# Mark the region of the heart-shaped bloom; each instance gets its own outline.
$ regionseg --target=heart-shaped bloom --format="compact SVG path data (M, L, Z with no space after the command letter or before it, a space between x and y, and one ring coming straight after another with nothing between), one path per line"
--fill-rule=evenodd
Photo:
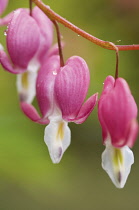
M2 15L2 14L6 8L8 4L8 0L0 0L0 15Z
M61 159L63 154L69 145L71 136L70 130L68 126L68 122L74 122L78 124L83 123L87 118L90 114L96 104L97 98L97 94L92 95L87 101L83 104L85 98L88 90L90 79L89 70L87 65L85 61L81 57L75 56L69 58L64 66L60 68L60 61L59 56L52 56L43 65L38 73L36 90L39 107L42 114L41 118L38 113L34 107L30 104L23 102L21 103L21 107L24 113L32 120L39 123L48 125L45 129L44 139L49 151L53 163L59 163Z
M49 50L52 43L53 35L53 27L52 23L42 11L37 7L35 7L32 12L32 16L29 15L29 11L25 9L18 9L11 14L10 15L11 17L7 27L6 34L6 40L9 57L5 54L4 50L0 49L0 60L1 64L5 70L10 72L14 74L20 74L17 78L17 88L21 99L27 101L25 102L31 103L34 97L35 93L35 86L36 82L37 72L41 64L48 53L48 49Z
M104 88L102 94L98 103L98 114L101 126L102 126L103 142L106 148L102 155L102 166L104 170L106 170L112 181L116 186L116 187L120 188L124 187L126 181L131 169L131 166L134 162L134 157L132 151L128 148L133 146L138 132L138 124L136 119L137 117L137 106L128 86L127 82L122 78L118 78L115 80L112 76L108 76L104 83Z

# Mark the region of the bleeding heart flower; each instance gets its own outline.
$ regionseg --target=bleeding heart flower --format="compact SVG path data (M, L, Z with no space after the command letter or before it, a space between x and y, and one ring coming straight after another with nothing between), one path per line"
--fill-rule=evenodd
M70 143L71 135L70 130L68 126L68 122L74 122L78 124L83 123L87 118L93 110L97 100L97 94L92 95L87 101L83 104L85 98L88 90L90 79L89 71L86 62L81 58L77 56L74 56L68 59L66 63L63 67L60 67L60 63L59 56L52 56L43 65L38 73L36 90L37 94L37 98L42 117L40 117L38 113L34 107L30 104L24 103L26 102L21 102L21 107L24 113L32 120L39 123L44 124L49 124L45 129L44 140L48 147L49 152L53 163L59 163L61 159L63 154L69 145Z
M9 15L8 16L12 17L10 19L5 17L5 19L9 21L6 32L6 40L9 57L6 54L1 48L0 53L0 61L4 69L14 74L19 74L17 77L17 89L21 100L28 102L26 103L31 103L35 95L36 90L35 89L36 84L37 72L40 67L41 63L43 62L44 58L49 57L49 53L48 52L52 44L53 34L53 27L52 23L42 11L37 7L35 7L32 12L32 16L29 15L29 11L26 9L18 9ZM7 24L6 20L4 24Z
M128 86L127 82L123 78L119 78L115 80L112 76L108 76L104 83L104 88L98 104L98 114L101 126L102 126L103 142L105 144L106 148L102 155L102 165L103 169L107 172L115 186L119 188L123 188L125 184L131 169L131 166L134 162L134 157L132 151L128 148L133 146L138 132L138 124L136 119L137 117L137 106Z

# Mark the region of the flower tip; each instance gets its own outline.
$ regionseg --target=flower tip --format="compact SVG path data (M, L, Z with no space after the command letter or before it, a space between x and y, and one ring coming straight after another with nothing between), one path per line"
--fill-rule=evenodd
M125 183L124 181L123 183L123 175L121 171L119 171L117 173L116 172L115 181L112 180L113 183L117 188L122 189L124 187Z
M23 93L19 93L19 101L22 102L26 102L27 100L27 98L25 94Z
M114 185L118 188L122 188L124 187L131 169L131 167L134 162L134 156L132 151L126 146L123 147L119 149L120 148L115 148L111 145L107 144L106 147L105 151L102 154L102 168L106 171Z
M121 183L122 179L122 175L120 171L119 171L117 175L118 182Z
M50 153L50 156L52 160L52 161L54 164L58 164L60 161L63 155L63 151L62 147L58 147L54 148Z
M59 163L64 153L70 144L70 139L71 135L70 130L66 122L59 120L58 121L59 117L58 115L58 119L55 117L48 117L50 118L50 122L48 126L46 126L44 134L44 140L48 148L49 153L53 163ZM60 118L61 120L61 117Z

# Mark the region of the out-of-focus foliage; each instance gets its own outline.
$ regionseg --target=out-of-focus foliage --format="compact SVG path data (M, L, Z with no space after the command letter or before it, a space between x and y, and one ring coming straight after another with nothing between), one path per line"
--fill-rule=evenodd
M139 203L138 199L139 191L139 184L138 180L139 170L139 156L138 149L139 145L138 141L133 149L135 156L135 164L134 164L126 185L124 189L119 190L114 187L106 173L101 169L101 154L104 149L101 138L101 131L97 116L97 108L91 115L87 121L81 125L70 124L72 135L72 142L70 147L65 153L61 163L57 165L53 165L51 161L46 147L43 140L44 134L44 126L33 123L22 114L19 107L15 84L17 77L4 71L0 68L0 96L1 100L0 105L0 210L26 210L42 210L46 209L51 210L92 210L111 209L115 210L120 209L124 210L131 209L138 209ZM102 39L111 41L117 44L139 44L139 5L138 0L122 0L95 0L91 1L73 0L68 1L62 0L45 0L44 2L61 15L88 32ZM97 92L101 93L104 79L109 74L114 75L115 67L115 53L101 48L84 39L60 24L61 33L65 44L64 53L65 61L69 56L76 55L82 56L85 59L89 66L91 74L91 82L88 95ZM120 52L120 64L119 66L120 76L126 78L139 107L139 51L129 51L127 52ZM9 5L4 15L13 10L19 7L28 7L28 1L9 0ZM5 46L4 26L0 30L0 42Z

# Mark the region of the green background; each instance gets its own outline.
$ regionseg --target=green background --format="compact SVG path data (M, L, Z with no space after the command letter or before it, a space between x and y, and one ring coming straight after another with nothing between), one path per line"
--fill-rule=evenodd
M0 72L0 210L103 210L126 210L139 210L139 144L137 141L133 149L135 157L135 162L124 189L116 189L105 172L101 167L101 154L105 148L102 144L101 129L97 117L97 107L84 124L78 125L71 123L69 125L72 132L72 141L70 146L65 153L61 162L57 165L52 164L48 152L47 148L43 140L45 126L36 124L25 117L20 110L15 86L16 76L6 72L1 67ZM53 10L83 29L95 36L104 40L108 40L118 44L139 44L139 0L88 0L84 1L80 0L49 0L44 2L48 4ZM61 25L60 24L61 33L65 42L64 55L65 60L72 55L78 55L84 58L88 64L91 75L91 81L88 96L97 92L101 93L104 80L108 74L114 75L115 67L115 53L97 46ZM119 74L127 80L138 106L139 104L139 51L120 52ZM15 9L21 7L28 7L28 1L10 0L6 11L2 16ZM0 42L5 46L4 26L0 30ZM56 42L56 37L53 41Z

